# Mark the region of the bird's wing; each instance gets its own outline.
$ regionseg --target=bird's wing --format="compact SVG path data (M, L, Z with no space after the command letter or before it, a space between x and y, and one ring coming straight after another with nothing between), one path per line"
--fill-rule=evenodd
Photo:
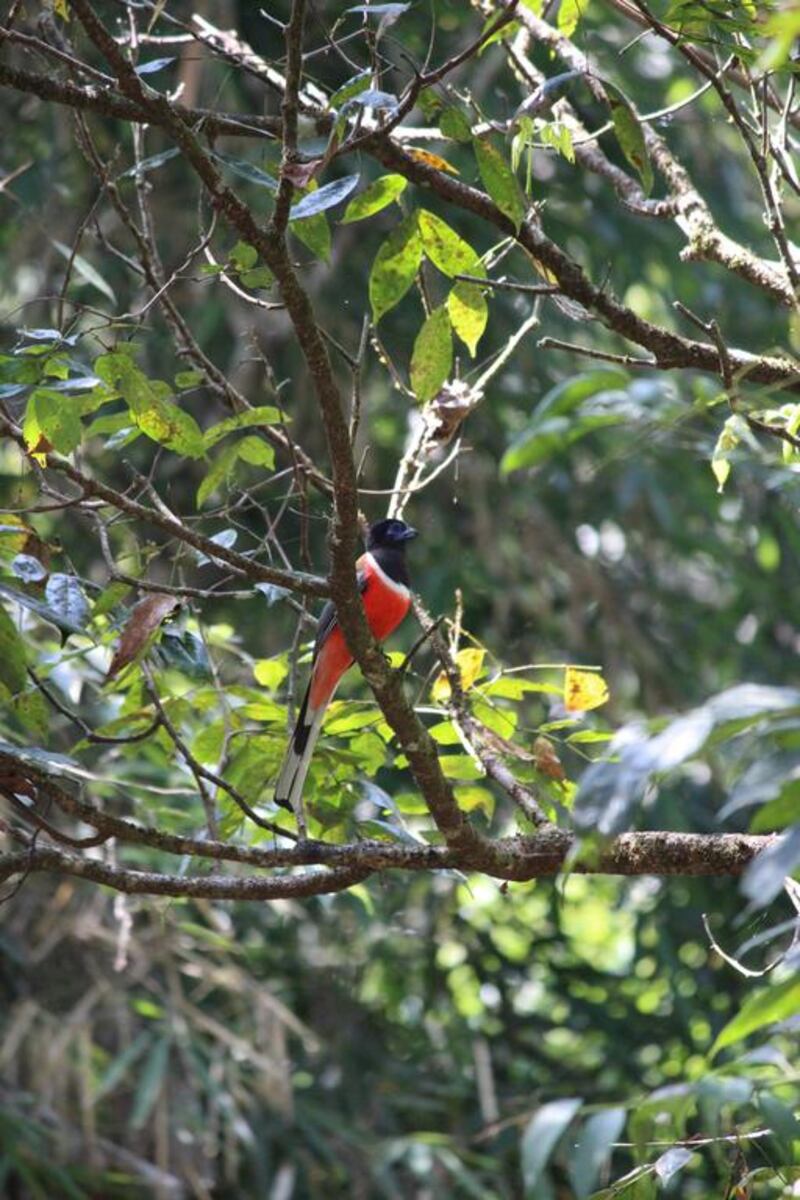
M338 624L335 605L332 600L328 600L323 607L318 621L314 647L314 659L316 659L325 643ZM360 593L364 593L369 581L369 576L363 569L359 569L356 574Z

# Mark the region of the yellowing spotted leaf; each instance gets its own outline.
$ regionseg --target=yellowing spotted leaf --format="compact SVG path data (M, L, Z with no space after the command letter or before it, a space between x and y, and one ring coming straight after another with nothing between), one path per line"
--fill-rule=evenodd
M482 648L466 648L459 651L456 657L456 661L459 669L462 689L466 692L474 685L482 670L485 652ZM432 699L438 703L449 699L451 692L451 687L446 675L443 671L434 682L431 692Z
M415 148L411 148L407 152L412 158L421 163L435 169L449 173L453 175L459 175L460 173L456 167L440 156L429 151Z
M564 701L566 709L571 712L586 711L596 708L606 703L609 698L608 687L602 675L598 672L591 672L572 667L567 667L565 672L564 693Z

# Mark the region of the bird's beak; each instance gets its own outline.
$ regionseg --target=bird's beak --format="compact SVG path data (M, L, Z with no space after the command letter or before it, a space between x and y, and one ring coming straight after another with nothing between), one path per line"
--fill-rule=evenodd
M402 536L402 541L408 541L412 540L418 536L418 530L412 527L408 526L404 532Z

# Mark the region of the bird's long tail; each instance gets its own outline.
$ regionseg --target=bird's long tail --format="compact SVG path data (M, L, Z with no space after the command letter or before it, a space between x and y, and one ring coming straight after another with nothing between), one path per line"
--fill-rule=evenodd
M299 825L304 825L302 810L302 793L314 748L320 732L330 696L316 710L310 706L311 683L309 683L281 769L275 789L274 800L278 804L296 814Z

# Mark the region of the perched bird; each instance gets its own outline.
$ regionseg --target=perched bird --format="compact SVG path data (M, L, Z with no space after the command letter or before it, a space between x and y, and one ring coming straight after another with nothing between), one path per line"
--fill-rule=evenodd
M302 819L301 804L302 790L316 741L319 735L326 710L342 677L354 661L348 649L332 601L327 601L318 621L310 680L275 788L274 802L298 814L299 824ZM381 642L396 629L407 614L411 602L410 583L405 556L405 544L417 536L417 531L399 519L384 519L372 525L368 532L366 552L356 561L357 576L368 624L375 638Z

